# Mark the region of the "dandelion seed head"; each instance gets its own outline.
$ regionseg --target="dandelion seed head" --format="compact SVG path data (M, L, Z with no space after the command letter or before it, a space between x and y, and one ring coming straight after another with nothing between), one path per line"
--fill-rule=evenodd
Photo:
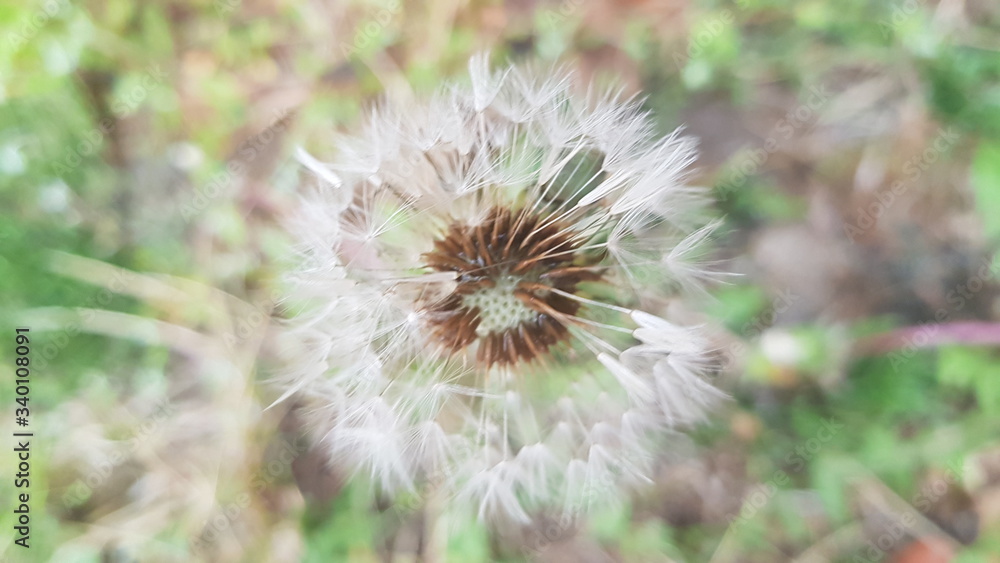
M494 71L481 55L470 62L470 86L448 85L426 102L386 103L372 110L360 136L340 139L337 158L329 164L302 152L299 159L320 180L292 227L299 241L301 266L289 275L290 299L307 301L285 331L298 353L287 384L315 404L311 423L333 460L367 474L384 493L412 490L432 481L452 492L457 506L469 506L480 518L526 520L537 510L560 508L569 515L618 498L623 487L647 483L653 459L667 434L703 420L724 395L704 378L711 370L709 341L696 328L677 325L639 306L672 291L694 289L711 276L688 260L710 231L692 219L706 199L700 191L682 184L695 155L695 143L679 131L662 138L636 100L623 100L615 91L580 93L571 73L560 70L533 72L514 67Z

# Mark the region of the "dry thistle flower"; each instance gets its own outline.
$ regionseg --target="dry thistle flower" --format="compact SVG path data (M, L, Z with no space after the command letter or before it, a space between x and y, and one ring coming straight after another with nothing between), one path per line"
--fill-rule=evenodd
M428 479L478 507L479 517L526 519L531 510L555 507L572 513L615 493L619 486L644 482L659 441L671 430L697 421L722 394L701 377L708 368L707 341L695 330L636 309L680 287L697 287L706 273L684 261L710 229L693 227L694 214L706 201L700 190L681 185L685 170L695 158L695 143L677 133L658 139L647 114L613 94L574 97L566 72L542 77L515 69L491 72L484 56L470 63L471 88L449 87L423 105L385 106L373 112L363 136L343 141L338 162L326 165L303 153L300 159L324 181L295 223L305 262L292 277L294 296L314 303L291 323L290 334L301 349L289 389L313 399L312 419L333 459L369 473L383 491L413 490Z

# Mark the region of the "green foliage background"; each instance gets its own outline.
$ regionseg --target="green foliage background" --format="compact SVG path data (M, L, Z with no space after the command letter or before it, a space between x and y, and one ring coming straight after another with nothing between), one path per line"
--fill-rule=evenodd
M718 255L746 275L714 291L704 308L728 333L738 356L723 379L735 400L723 418L697 432L695 458L718 461L719 452L733 451L746 484L772 482L779 471L790 477L739 525L700 509L682 525L663 514L676 495L655 494L594 516L581 535L619 561L781 561L810 553L824 560L857 561L868 546L864 498L895 498L922 511L928 488L947 481L919 535L957 536L941 496L979 515L976 538L950 539L958 561L997 561L1000 540L995 459L1000 448L1000 364L995 345L964 342L867 354L853 347L859 339L897 327L935 322L940 309L948 321L996 322L996 269L974 289L970 281L979 264L993 264L1000 232L1000 10L988 2L941 3L808 0L653 2L348 2L55 0L0 5L0 327L9 336L15 326L31 326L38 358L49 348L58 352L35 371L30 398L34 430L32 547L28 555L6 542L13 514L0 512L4 557L28 561L115 561L264 560L377 561L405 515L373 509L365 484L354 483L323 501L303 502L292 469L283 467L251 506L255 514L234 549L191 555L190 539L204 524L204 515L163 516L140 542L95 533L94 522L128 504L128 491L110 499L63 501L76 468L60 456L69 414L82 403L91 412L108 412L178 394L177 381L194 381L210 406L230 385L211 365L184 363L166 338L137 338L133 324L123 324L125 335L89 329L80 307L169 322L221 338L234 330L213 331L226 309L204 286L220 289L248 303L267 303L290 251L280 221L301 178L292 154L297 144L329 156L332 132L351 129L384 89L409 83L419 94L462 74L469 55L488 48L496 60L567 61L600 82L619 82L641 93L665 133L685 121L702 137L706 156L694 180L715 188L717 212L727 220ZM832 247L851 249L829 272L841 302L807 302L773 315L775 297L796 283L767 275L754 242L793 226L814 226L818 200L834 219L813 251L822 258ZM64 254L83 257L181 287L184 279L204 285L185 303L113 290L85 278L93 264L66 272ZM215 493L220 506L234 499L281 432L280 413L242 418L243 463ZM893 207L857 240L846 230L876 198L855 185L864 165L881 170L875 194L908 175L906 163L922 168ZM820 83L835 97L748 174L736 175L776 122L802 106ZM473 523L455 522L441 557L451 561L519 560ZM270 371L267 346L240 348L237 357L262 359L243 370L258 412L276 397L262 381ZM0 347L3 428L13 427L13 344ZM808 456L796 455L830 419L845 427ZM929 163L919 159L942 128L959 137ZM11 498L13 455L4 448L0 497ZM130 434L107 419L100 433L112 442ZM523 556L535 560L575 560L542 552ZM965 287L970 297L947 299L954 287Z

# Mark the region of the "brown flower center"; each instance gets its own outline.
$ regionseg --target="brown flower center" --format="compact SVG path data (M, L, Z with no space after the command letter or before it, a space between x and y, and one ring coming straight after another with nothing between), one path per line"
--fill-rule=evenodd
M486 366L514 364L521 360L530 361L543 355L553 346L569 338L567 326L579 309L580 302L571 298L582 281L598 281L603 277L600 269L579 250L584 240L570 225L529 209L513 212L508 208L493 207L482 222L472 225L456 222L434 244L434 250L424 255L428 267L436 271L456 272L457 287L445 298L426 307L425 315L434 338L453 354L477 342L477 360Z

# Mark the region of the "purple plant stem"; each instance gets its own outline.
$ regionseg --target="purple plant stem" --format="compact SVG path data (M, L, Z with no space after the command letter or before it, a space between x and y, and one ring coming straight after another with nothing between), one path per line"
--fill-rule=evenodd
M858 355L862 356L883 354L908 347L921 348L931 348L947 344L988 345L1000 345L1000 323L976 321L965 321L939 324L930 323L922 325L904 327L868 337L860 340L856 349Z

